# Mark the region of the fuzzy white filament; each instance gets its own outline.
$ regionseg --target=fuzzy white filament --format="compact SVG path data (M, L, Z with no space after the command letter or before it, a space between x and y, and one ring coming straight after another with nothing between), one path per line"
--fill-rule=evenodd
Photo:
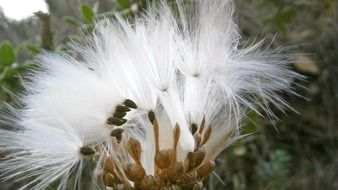
M292 92L289 85L298 75L288 69L288 59L270 52L260 52L261 43L240 49L241 42L238 29L232 18L234 9L232 0L200 0L187 5L178 2L178 13L174 14L167 4L163 2L153 4L144 15L136 18L132 23L117 15L114 21L103 21L97 25L91 37L87 37L84 44L74 44L73 56L54 53L45 53L39 56L38 63L39 69L31 74L25 84L26 91L22 99L24 107L11 112L17 119L11 119L17 126L15 130L0 130L0 147L7 155L0 164L1 177L6 180L32 180L21 189L45 189L56 182L58 189L80 188L81 178L85 166L83 161L88 155L96 165L96 170L91 171L93 176L102 170L104 163L113 159L118 172L108 176L117 179L129 179L119 182L126 186L134 186L133 180L123 168L126 165L145 169L145 174L149 176L156 175L158 163L154 163L154 157L158 156L160 150L169 149L174 151L174 162L183 163L189 153L206 149L205 161L214 160L221 151L240 137L239 130L248 111L265 111L270 116L275 117L268 106L272 104L281 110L289 105L277 94L283 91ZM131 142L137 145L132 148L128 147ZM125 102L132 100L137 106ZM142 149L139 156L138 141ZM74 179L70 187L68 178ZM2 120L8 125L8 118Z

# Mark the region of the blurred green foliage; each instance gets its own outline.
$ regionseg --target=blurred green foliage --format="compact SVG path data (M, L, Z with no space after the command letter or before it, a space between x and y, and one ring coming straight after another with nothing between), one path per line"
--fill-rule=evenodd
M253 113L249 115L246 126L242 130L242 134L252 134L230 147L218 158L217 172L208 179L208 190L221 189L245 190L250 189L291 189L322 189L329 190L338 189L338 131L337 127L338 121L337 115L338 111L338 68L337 64L338 56L338 27L337 16L338 4L336 0L311 1L303 0L236 0L236 19L245 39L255 39L263 36L272 41L270 46L277 48L284 44L302 45L287 52L291 54L299 54L312 53L306 56L320 69L319 73L307 73L304 69L296 70L309 77L307 82L297 81L309 90L297 87L301 95L311 99L311 103L300 97L285 95L285 99L301 114L287 112L288 116L276 112L283 122L276 121L275 125ZM148 1L144 0L84 0L80 1L70 0L46 0L50 10L50 24L53 35L52 46L54 50L68 52L68 43L78 40L93 28L95 21L104 18L109 18L116 12L131 19L144 11ZM33 63L34 56L41 52L43 37L42 27L43 21L36 16L23 21L13 21L4 17L0 10L0 30L5 32L0 32L0 100L11 102L10 92L20 92L19 79ZM295 60L295 70L298 64L305 64Z

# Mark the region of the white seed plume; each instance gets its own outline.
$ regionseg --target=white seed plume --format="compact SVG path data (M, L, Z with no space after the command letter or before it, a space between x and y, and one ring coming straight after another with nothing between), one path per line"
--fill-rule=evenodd
M229 0L198 0L189 5L178 2L175 15L167 4L161 1L150 6L145 14L130 22L117 15L113 21L103 21L97 24L92 36L84 38L86 43L73 45L73 56L57 53L44 53L38 57L38 70L33 72L24 82L25 94L21 99L23 106L11 112L12 116L2 117L3 125L13 125L13 129L0 129L0 149L6 153L0 165L1 177L6 180L31 180L20 189L46 189L53 183L57 184L58 189L80 189L81 179L89 161L96 163L96 169L89 171L91 177L106 171L104 164L112 157L116 171L103 177L104 186L119 188L139 185L137 176L130 177L131 172L125 169L125 165L144 169L146 176L156 176L162 168L153 160L161 150L174 150L174 163L183 163L190 152L205 150L204 164L214 159L229 145L240 137L239 130L248 111L265 111L269 117L275 118L268 105L273 105L282 110L290 107L279 94L282 91L293 93L290 86L292 81L299 76L288 69L288 59L271 51L260 51L261 43L241 48L241 39L237 26L233 21L233 2ZM140 142L141 152L137 147L131 148L129 144ZM128 104L125 100L132 100L138 107ZM84 146L89 152L81 151ZM158 148L155 144L158 136ZM95 184L100 182L93 179Z

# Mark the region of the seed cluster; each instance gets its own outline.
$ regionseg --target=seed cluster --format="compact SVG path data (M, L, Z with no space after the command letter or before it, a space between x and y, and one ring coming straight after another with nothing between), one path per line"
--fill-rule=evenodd
M206 152L204 148L205 143L209 140L211 133L211 127L205 127L205 120L204 117L199 127L195 124L191 124L190 130L195 140L195 150L187 154L185 160L179 161L177 157L177 150L180 137L180 127L177 123L173 130L173 144L171 148L167 149L160 149L159 131L160 129L155 113L152 111L148 113L148 118L152 125L154 133L155 154L154 159L149 161L154 163L154 175L147 175L144 167L141 162L141 157L142 147L138 140L131 138L127 140L123 138L123 128L116 128L111 133L114 145L126 148L128 155L132 161L122 165L117 163L117 160L110 156L105 158L101 177L104 184L107 188L121 190L119 189L128 190L199 190L203 190L203 180L215 169L215 164L213 160L205 160ZM108 125L122 126L127 120L123 117L132 109L136 109L137 105L133 101L128 99L121 105L117 106L113 115L106 120ZM91 151L84 148L83 153L88 155ZM127 143L119 143L123 141Z

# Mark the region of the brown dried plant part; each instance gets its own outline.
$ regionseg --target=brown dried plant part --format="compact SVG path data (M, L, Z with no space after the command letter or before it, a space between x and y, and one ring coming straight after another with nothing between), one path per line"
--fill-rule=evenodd
M202 179L208 176L215 168L215 162L210 160L206 162L205 162L197 168L196 169L196 174L199 179Z
M116 142L121 142L122 140L122 138L124 130L123 128L117 128L113 130L112 129L111 136L113 137L118 141Z
M94 155L95 153L95 149L94 149L90 147L81 147L80 150L79 150L82 155L87 156Z
M102 175L102 180L105 185L105 186L110 187L115 187L116 185L116 181L113 175L107 172L103 172Z
M115 173L115 163L112 157L107 157L109 158L106 158L104 165L104 171L108 172L112 174Z
M121 126L127 122L127 119L123 118L128 114L126 113L132 110L130 109L137 109L137 106L135 102L129 99L127 99L121 104L123 105L118 105L115 107L115 111L107 120L107 124L110 125Z
M134 159L135 163L130 163L124 166L124 171L127 177L130 181L137 182L141 181L144 178L146 174L145 170L142 165L141 162L141 145L139 141L135 139L131 138L128 142L127 147L129 155Z
M194 169L199 166L200 166L204 159L206 154L205 150L201 148L202 149L196 150L198 151L188 153L187 158L189 164L189 168L190 170Z
M130 99L126 99L123 104L127 107L134 109L137 109L137 104L133 101Z

